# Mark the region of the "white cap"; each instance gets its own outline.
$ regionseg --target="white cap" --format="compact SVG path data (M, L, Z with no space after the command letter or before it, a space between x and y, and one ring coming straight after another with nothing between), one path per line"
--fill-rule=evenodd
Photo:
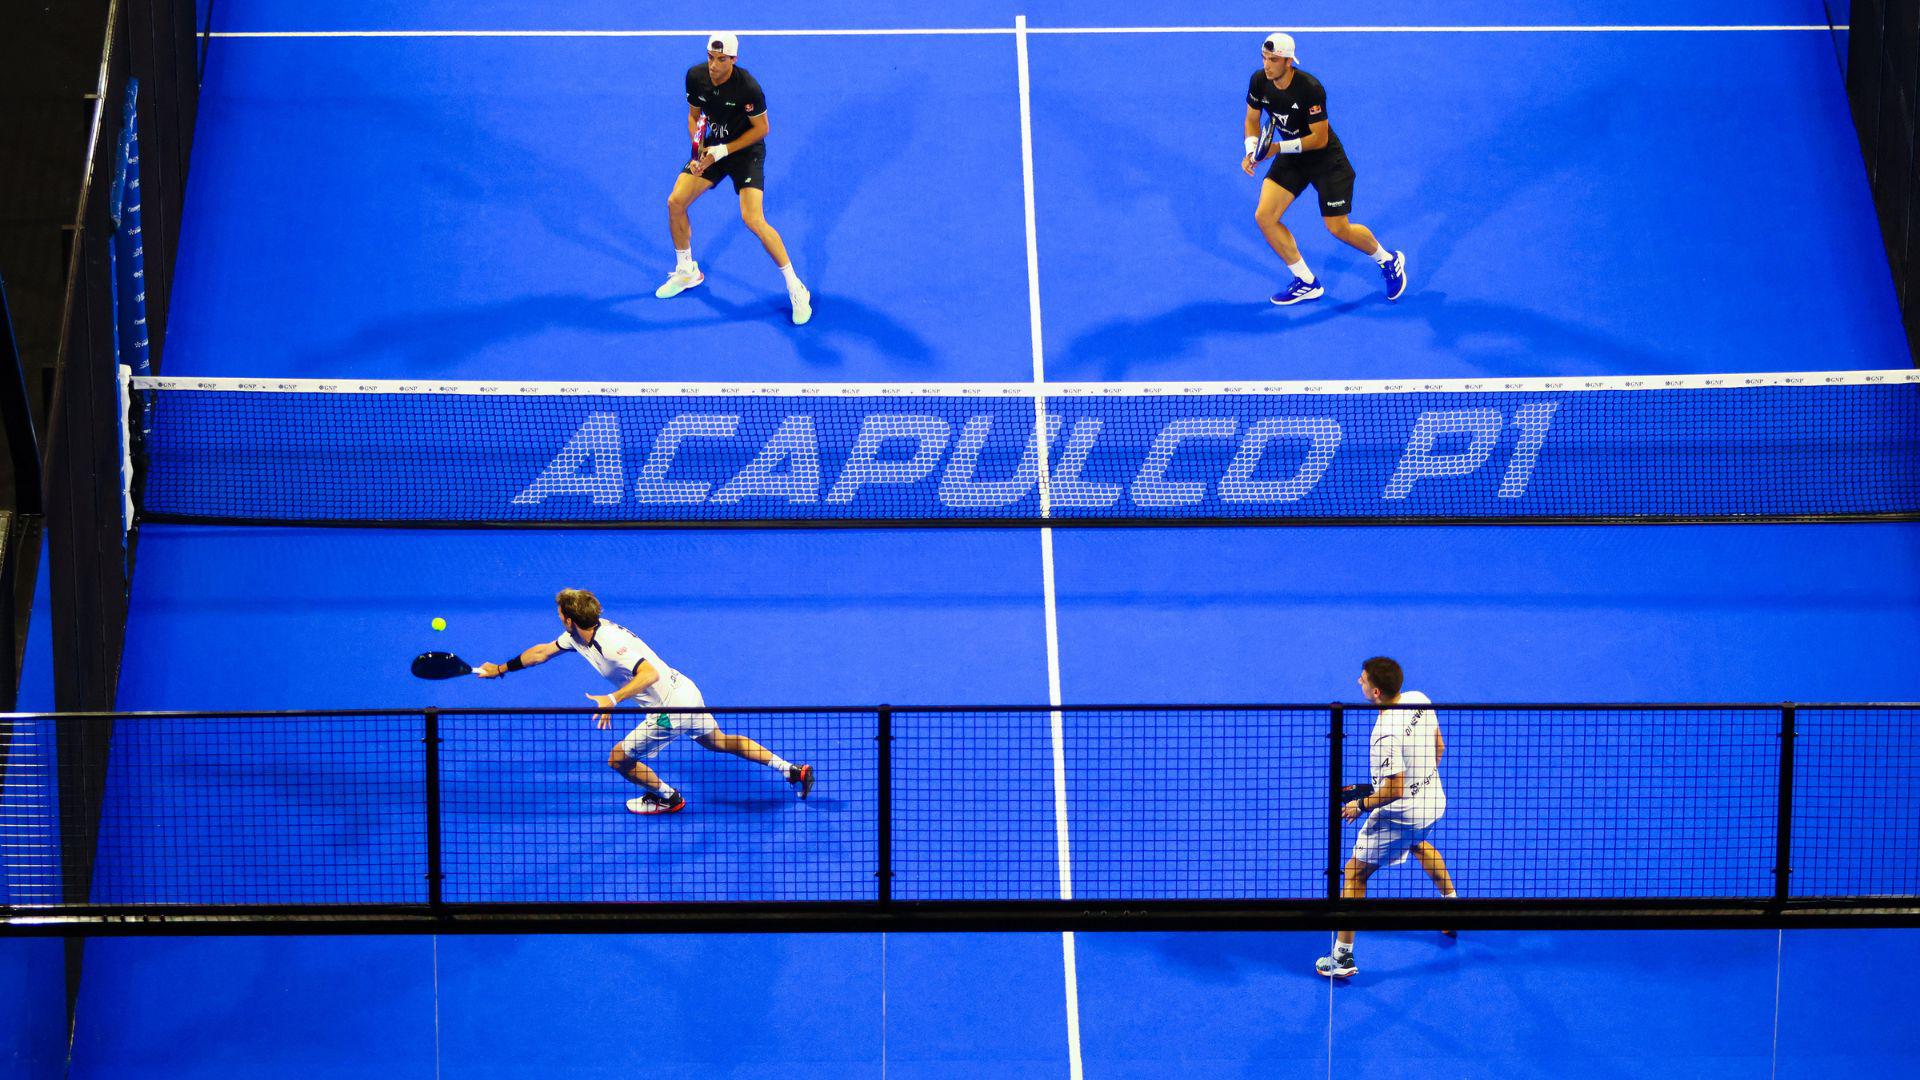
M708 51L718 51L727 57L738 58L738 40L735 34L727 32L714 32L707 35Z
M1263 52L1290 59L1297 59L1294 40L1289 34L1281 32L1273 32L1265 39L1262 46Z

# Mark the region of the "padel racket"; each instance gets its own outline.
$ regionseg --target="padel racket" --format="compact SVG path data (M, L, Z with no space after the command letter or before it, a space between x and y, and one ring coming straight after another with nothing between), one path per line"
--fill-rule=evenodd
M1264 160L1269 154L1274 140L1276 128L1275 119L1272 113L1263 110L1261 129L1256 146L1254 158L1256 162Z
M1340 793L1340 801L1343 806L1372 795L1375 789L1372 784L1356 784L1342 787Z
M703 111L698 117L692 138L692 160L697 162L701 159L704 147L704 140L709 130L709 119Z
M469 664L456 655L446 652L425 652L416 657L412 663L412 674L420 678L434 680L441 680L470 675L473 670Z

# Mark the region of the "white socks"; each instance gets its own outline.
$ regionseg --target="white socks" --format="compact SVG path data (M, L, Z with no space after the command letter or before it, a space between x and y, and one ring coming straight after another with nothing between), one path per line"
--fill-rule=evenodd
M1389 264L1392 260L1392 253L1383 244L1370 256L1376 264L1383 267Z
M773 755L767 765L784 776L792 767L792 765L777 755Z
M1287 264L1288 269L1300 280L1308 284L1314 284L1315 278L1303 257L1302 259Z
M790 292L800 290L804 287L790 263L778 267L783 276L787 287Z
M690 246L688 249L676 249L676 272L685 272L697 269Z

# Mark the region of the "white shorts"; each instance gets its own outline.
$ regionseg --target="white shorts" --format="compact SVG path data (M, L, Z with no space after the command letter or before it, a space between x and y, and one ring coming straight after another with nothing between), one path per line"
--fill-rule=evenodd
M1352 854L1354 860L1376 866L1396 865L1406 860L1412 848L1426 840L1435 823L1418 826L1384 818L1377 812L1368 816L1355 843Z
M718 724L710 713L649 713L646 719L624 737L617 747L632 760L651 759L677 738L688 735L700 740L719 732ZM705 705L703 696L693 681L682 675L668 687L664 696L664 706L674 708L699 708Z

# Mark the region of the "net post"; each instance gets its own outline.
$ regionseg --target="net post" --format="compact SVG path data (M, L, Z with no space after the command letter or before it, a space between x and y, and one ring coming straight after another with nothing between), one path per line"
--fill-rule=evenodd
M1330 786L1328 792L1328 826L1325 869L1326 879L1325 898L1331 902L1340 901L1342 893L1342 877L1340 865L1340 850L1342 807L1340 797L1342 782L1344 707L1337 702L1330 705L1328 737Z
M1793 800L1793 784L1797 735L1797 710L1792 702L1785 702L1781 708L1778 795L1773 901L1782 908L1789 901L1790 889Z
M443 882L441 828L439 711L429 707L423 714L423 742L425 749L425 815L428 905L437 909L443 905Z
M886 704L878 707L876 739L877 745L876 782L878 798L877 831L877 900L882 906L892 903L891 818L892 814L891 763L892 723L892 708Z

